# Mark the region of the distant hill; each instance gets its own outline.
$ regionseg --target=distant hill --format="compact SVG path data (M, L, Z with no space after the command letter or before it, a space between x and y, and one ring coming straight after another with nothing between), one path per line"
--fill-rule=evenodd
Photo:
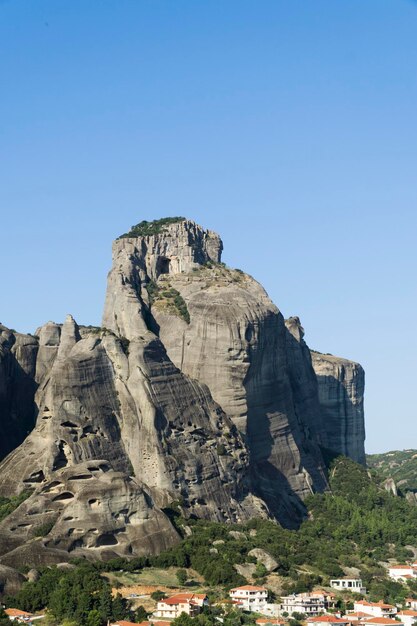
M401 451L392 451L380 454L367 455L366 459L369 467L376 470L384 479L391 478L395 481L396 486L404 492L409 491L417 492L417 449L408 449Z

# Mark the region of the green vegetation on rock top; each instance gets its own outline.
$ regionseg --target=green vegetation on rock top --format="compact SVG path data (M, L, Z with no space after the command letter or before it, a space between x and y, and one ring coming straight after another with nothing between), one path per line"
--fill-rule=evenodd
M137 224L131 227L130 231L120 236L118 239L132 237L138 237L149 236L165 232L166 228L165 227L171 224L180 222L186 220L186 218L178 216L179 217L170 217L162 218L158 220L148 221L144 220Z
M180 293L170 285L169 281L165 279L162 284L158 284L154 281L151 281L145 285L149 296L149 303L151 307L154 306L155 308L180 317L188 324L190 323L190 315L186 303Z

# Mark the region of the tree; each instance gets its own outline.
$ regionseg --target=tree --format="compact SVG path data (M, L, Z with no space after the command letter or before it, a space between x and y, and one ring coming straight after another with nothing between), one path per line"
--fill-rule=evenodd
M165 598L166 596L166 594L160 590L155 590L157 591L152 592L150 598L156 601L159 601Z
M268 571L264 564L260 562L258 562L254 573L254 577L257 578L262 578L266 576L268 572Z
M193 618L190 617L190 616L183 612L184 613L181 613L179 617L175 618L171 623L172 626L194 626L193 622Z
M102 626L103 621L102 620L100 613L98 610L93 610L88 613L86 622L86 626Z
M121 620L125 618L128 611L127 606L125 601L120 594L117 594L113 601L112 606L112 616L114 620Z
M135 622L140 623L147 620L148 616L148 614L144 607L140 605L135 612Z
M187 573L185 569L178 569L176 573L177 579L180 585L184 586L186 582L188 578L188 577Z

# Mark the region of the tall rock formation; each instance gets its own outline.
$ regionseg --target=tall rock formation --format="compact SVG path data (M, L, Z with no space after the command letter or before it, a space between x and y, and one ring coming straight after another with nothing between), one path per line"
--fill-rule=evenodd
M113 243L113 264L109 274L102 328L80 327L70 315L62 326L51 322L36 331L36 337L18 336L3 328L0 335L0 403L0 426L6 431L23 416L38 416L32 433L0 464L0 495L7 496L29 489L31 493L19 508L0 523L0 563L57 562L66 554L104 558L158 552L179 540L164 510L176 502L183 514L227 522L240 522L256 516L272 517L288 527L296 527L305 513L303 499L310 493L328 488L321 448L331 448L360 460L362 414L347 411L346 397L358 400L363 390L347 364L326 374L339 383L337 399L317 370L317 355L310 355L298 317L286 321L258 282L239 270L228 269L221 262L222 242L218 235L182 218L139 226ZM22 383L29 384L29 392L21 394ZM24 397L24 408L17 403Z
M34 396L36 388L35 376L38 347L38 341L36 337L17 333L8 329L0 324L0 460L5 457L8 453L19 445L34 426L36 415L36 408L34 402Z
M259 283L241 271L228 269L220 263L221 242L218 236L197 226L194 222L182 221L167 226L163 232L151 236L135 238L120 238L113 245L113 267L110 273L103 325L131 340L142 333L145 323L155 330L175 365L185 374L205 384L244 437L250 456L250 470L253 491L265 501L273 514L284 524L296 525L304 513L302 501L307 494L326 487L323 461L317 442L306 434L301 416L296 413L297 389L292 389L286 355L286 330L283 317ZM178 244L180 240L181 258L193 259L185 265L178 262ZM164 268L160 273L154 268Z
M365 452L364 448L365 434L364 409L364 396L365 376L363 368L357 363L331 355L312 352L312 362L317 377L319 397L323 417L318 435L323 446L335 453L343 454L360 463L365 465Z

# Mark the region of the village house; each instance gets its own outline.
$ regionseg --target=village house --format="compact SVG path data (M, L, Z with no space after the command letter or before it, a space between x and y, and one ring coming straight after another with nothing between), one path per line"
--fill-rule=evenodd
M281 611L291 615L295 612L304 613L307 617L314 616L324 613L330 608L335 607L335 594L323 591L321 592L317 592L294 594L282 597Z
M413 610L417 611L417 599L410 598L406 598L405 603L406 607L412 610Z
M349 622L354 623L366 620L366 619L374 617L369 613L367 613L360 611L358 612L348 612L350 613L344 617L348 617L349 621Z
M398 621L394 619L385 617L371 617L373 618L369 618L362 622L363 626L404 626L403 622Z
M203 606L208 604L208 597L204 594L180 593L162 600L157 603L157 609L153 612L153 617L174 619L183 613L193 617L199 614Z
M399 612L398 612L396 616L398 618L404 623L404 626L414 626L417 622L417 611L415 610L403 610Z
M44 618L46 616L43 614L32 614L22 610L14 608L5 609L5 613L9 619L9 620L27 624L31 624L34 621L39 620Z
M386 604L381 601L377 603L368 602L364 600L354 601L354 612L362 612L370 614L372 617L383 618L391 618L396 616L397 609L394 605Z
M330 587L334 588L341 591L349 591L366 595L366 589L367 588L363 587L362 580L358 578L343 578L341 579L334 579L330 580Z
M7 608L9 609L5 609L5 613L9 619L9 620L14 621L26 623L32 621L32 620L34 616L30 613L14 608Z
M388 571L389 577L396 581L405 581L410 579L417 578L417 567L414 565L406 565L400 564L402 565L397 565L389 566Z
M323 615L321 616L309 617L307 620L307 626L348 626L349 622L349 618L339 618L333 615Z
M247 585L232 589L231 588L229 595L235 605L245 611L263 612L266 609L268 592L266 588L258 586Z
M123 620L119 620L119 621L112 623L111 626L169 626L171 622L167 621L145 621L138 623L134 623L129 621Z

